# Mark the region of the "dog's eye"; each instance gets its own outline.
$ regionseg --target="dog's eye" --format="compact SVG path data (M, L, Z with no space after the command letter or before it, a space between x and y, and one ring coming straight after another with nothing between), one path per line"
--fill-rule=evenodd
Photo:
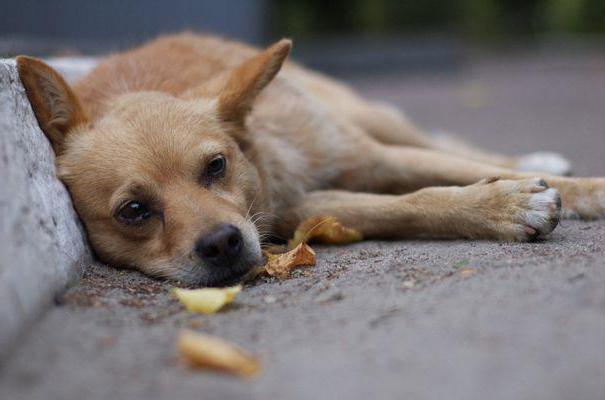
M216 178L222 176L225 171L226 165L226 160L224 156L218 155L209 162L206 168L205 174L207 179L211 179Z
M119 210L117 214L117 219L121 222L128 224L136 223L141 222L148 219L153 215L149 207L145 203L137 201L129 201L122 206Z

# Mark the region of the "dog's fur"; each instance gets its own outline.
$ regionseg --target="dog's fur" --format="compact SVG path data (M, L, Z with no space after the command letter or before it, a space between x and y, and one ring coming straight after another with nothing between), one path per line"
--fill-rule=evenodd
M370 238L449 237L526 241L553 231L562 213L593 219L605 215L605 178L564 178L546 173L518 172L523 168L519 159L486 153L473 148L427 137L394 108L365 101L345 85L286 61L292 43L285 39L261 52L245 45L212 37L187 33L159 38L139 48L109 57L72 88L55 71L39 60L21 56L17 60L20 76L37 118L57 154L58 175L67 186L98 256L110 264L135 267L146 273L198 285L222 285L241 278L250 268L262 262L261 243L268 235L287 239L300 221L313 216L331 215ZM200 241L225 224L235 226L243 234L243 251L228 267L214 268L196 250ZM149 211L140 221L124 220L121 209L132 200L144 205ZM224 175L209 176L208 163L221 154L227 160Z

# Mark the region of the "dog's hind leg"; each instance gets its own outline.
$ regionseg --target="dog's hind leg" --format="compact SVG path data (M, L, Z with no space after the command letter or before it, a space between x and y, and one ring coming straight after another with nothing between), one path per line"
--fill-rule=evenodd
M347 114L347 118L371 136L382 143L396 145L411 146L423 148L433 148L434 144L432 138L409 120L406 115L395 108L385 103L375 102L363 102L354 107L342 111Z
M547 188L539 178L516 181L485 181L465 187L438 187L426 188L407 195L384 195L338 191L324 191L312 192L303 197L301 201L286 213L277 228L278 232L285 237L291 236L293 229L302 221L313 216L334 216L344 225L360 231L365 238L397 238L430 237L486 239L527 241L551 232L559 222L560 206L558 191Z
M556 153L544 152L533 153L518 157L507 156L486 151L464 142L451 135L431 135L424 132L409 120L404 113L389 104L367 100L350 88L324 76L307 71L302 74L299 70L296 74L296 81L305 88L306 92L311 95L331 113L339 119L346 119L381 143L393 145L410 146L427 149L437 150L471 160L495 166L523 171L538 171L556 175L568 175L570 171L570 163L564 158Z
M436 150L464 157L471 160L506 168L514 169L520 171L534 171L544 172L555 175L568 175L572 169L570 163L560 155L552 152L537 152L517 157L507 156L489 152L467 143L451 134L443 134L429 135L424 133L407 118L404 113L389 105L376 102L359 103L357 107L344 110L351 121L379 141L386 144L410 146Z

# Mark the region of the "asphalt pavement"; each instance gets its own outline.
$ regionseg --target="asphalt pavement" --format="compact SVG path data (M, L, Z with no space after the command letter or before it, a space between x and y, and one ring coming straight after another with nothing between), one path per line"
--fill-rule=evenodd
M548 239L535 243L501 243L485 241L416 241L368 242L339 247L317 246L318 266L299 270L287 281L264 278L245 288L234 304L216 315L204 316L188 314L170 295L170 283L155 281L135 272L94 265L87 269L81 281L56 299L56 304L24 337L0 370L0 396L4 399L324 399L602 399L605 394L605 222L564 221ZM473 57L457 72L405 75L394 73L373 77L356 77L351 83L369 97L392 102L429 130L450 130L489 149L513 154L542 150L560 151L570 158L578 175L605 175L605 53L550 53ZM263 371L259 378L251 381L188 369L176 358L175 336L185 327L229 339L261 357Z

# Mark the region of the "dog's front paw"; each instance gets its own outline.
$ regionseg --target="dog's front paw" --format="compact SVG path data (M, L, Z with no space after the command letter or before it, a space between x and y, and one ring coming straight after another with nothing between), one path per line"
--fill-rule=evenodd
M487 238L502 240L529 241L548 234L553 231L559 222L561 214L561 200L558 190L549 187L544 180L537 178L514 181L508 180L486 181L477 188L485 192L481 195L482 203L482 212L486 218Z

